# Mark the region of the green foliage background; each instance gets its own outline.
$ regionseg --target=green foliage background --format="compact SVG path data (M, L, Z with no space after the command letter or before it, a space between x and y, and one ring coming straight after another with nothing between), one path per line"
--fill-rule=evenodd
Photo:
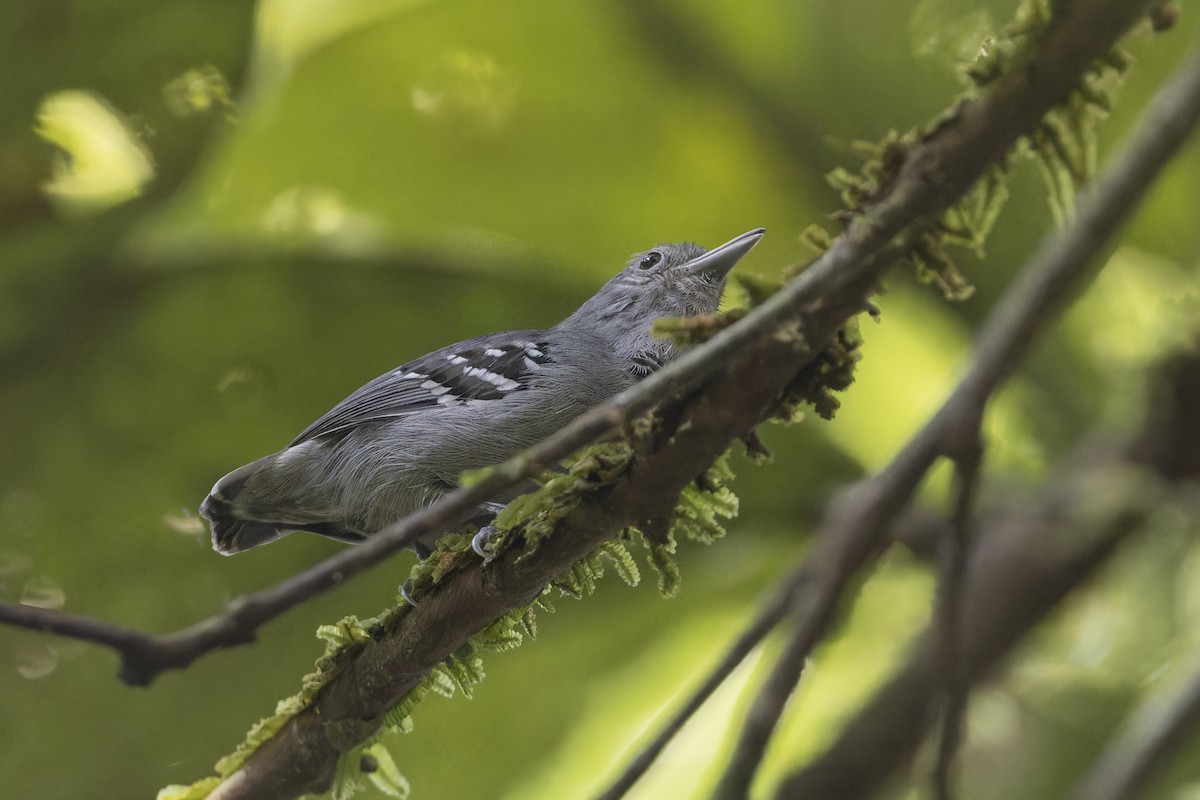
M16 0L0 11L0 400L0 593L159 632L179 628L338 549L337 544L301 535L227 561L212 553L192 511L217 476L280 445L358 384L438 345L501 328L552 325L641 248L688 238L711 246L761 224L769 235L740 270L767 275L809 256L798 234L839 205L821 176L836 165L857 166L849 144L929 121L960 91L955 72L1012 13L1011 3L960 0L752 2L306 0L52 3ZM416 711L416 732L389 742L417 797L582 797L615 769L659 712L714 660L772 575L797 554L833 487L884 461L939 402L967 351L972 329L1052 221L1038 171L1026 164L981 263L963 264L979 291L957 306L898 273L881 299L882 324L865 323L865 359L837 420L766 431L778 459L766 468L735 459L743 511L723 542L682 552L684 589L672 602L609 578L593 598L541 617L538 643L486 659L488 677L470 701L429 699ZM385 608L411 565L408 555L268 625L257 645L215 654L142 690L118 684L110 652L4 628L0 637L0 795L17 798L140 797L199 778L298 682L321 651L316 625ZM1157 530L1028 646L1014 674L977 698L967 765L979 797L1043 796L1067 786L1126 710L1194 665L1200 560L1185 519L1164 511ZM989 422L992 499L1036 482L1087 430L1127 431L1144 413L1140 374L1197 316L1199 146L1194 143L1157 188L1108 269L995 406ZM819 651L770 756L766 781L826 743L929 617L930 569L900 550L888 556L837 639ZM48 197L50 147L33 132L45 96L75 89L115 110L152 158L154 176L137 198L110 206ZM712 783L756 673L756 659L704 711L633 797L697 797ZM1102 133L1101 156L1131 127L1146 100L1197 37L1197 22L1186 14L1176 30L1157 37L1142 29L1127 44L1138 60ZM85 121L74 139L67 119L43 119L45 135L71 150L78 173L133 146ZM1172 785L1200 779L1200 758L1193 750ZM926 499L940 503L945 483L937 476ZM233 85L236 108L224 104L221 80Z

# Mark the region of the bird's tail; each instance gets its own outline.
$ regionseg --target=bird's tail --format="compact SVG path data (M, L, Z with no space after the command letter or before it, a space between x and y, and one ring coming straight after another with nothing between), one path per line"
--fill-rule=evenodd
M232 555L272 541L294 531L294 529L280 524L238 519L231 516L218 519L210 518L211 523L213 548L223 555Z
M267 521L248 518L236 502L247 481L260 467L260 463L256 461L230 473L219 480L200 506L199 514L210 522L213 548L222 555L232 555L269 542L290 533L295 528L273 521Z
M265 498L257 495L262 489L247 488L247 484L259 471L274 469L278 455L272 454L233 471L219 480L200 506L199 514L210 522L213 548L221 554L232 555L275 540L296 531L307 531L350 543L359 543L365 538L362 533L348 529L344 522L326 518L323 513L301 510L296 504L277 497Z

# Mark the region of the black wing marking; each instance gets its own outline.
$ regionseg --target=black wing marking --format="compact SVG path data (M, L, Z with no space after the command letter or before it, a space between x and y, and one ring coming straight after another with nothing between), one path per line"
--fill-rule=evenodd
M369 421L404 416L440 406L474 404L499 400L511 393L526 388L532 375L552 361L543 331L520 331L485 336L451 345L403 365L375 379L357 390L306 429L290 443L289 447L331 433L353 427Z
M664 365L664 360L661 354L650 350L643 350L636 353L630 363L628 369L631 374L639 380L660 369Z

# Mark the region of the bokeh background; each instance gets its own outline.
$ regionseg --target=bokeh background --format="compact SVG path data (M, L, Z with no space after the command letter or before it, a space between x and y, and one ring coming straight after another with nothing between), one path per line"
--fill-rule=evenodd
M493 330L554 324L641 248L686 238L711 246L761 224L769 235L739 270L769 276L810 256L798 234L839 207L822 175L857 163L852 144L929 121L961 91L957 72L1014 12L1001 0L753 0L743 3L618 0L499 2L492 0L90 0L9 0L0 14L0 596L160 631L179 628L336 551L340 545L301 534L230 560L214 555L194 510L217 476L277 447L359 384L436 346ZM865 357L837 420L764 431L778 458L765 468L735 457L742 511L723 542L682 549L683 588L676 600L659 600L651 577L634 590L610 575L593 597L541 616L538 641L486 659L488 677L471 700L430 697L415 711L416 731L387 739L417 798L554 798L586 796L621 765L657 716L711 664L781 565L796 559L829 493L888 458L942 398L966 358L973 329L1054 219L1037 166L1023 164L983 260L962 259L977 293L956 305L899 271L880 300L882 322L864 323ZM278 699L294 692L322 648L313 630L352 612L367 617L389 605L412 560L407 554L265 627L257 645L214 654L141 690L119 684L109 651L0 628L0 795L13 798L134 798L202 777ZM1125 713L1195 666L1200 559L1187 517L1165 511L1147 536L1026 644L1013 671L975 697L966 762L973 797L1047 797L1068 785ZM1180 341L1197 308L1199 142L1168 171L1099 279L1044 344L991 412L988 493L999 502L1038 482L1081 437L1132 429L1144 411L1145 368ZM760 788L825 743L906 650L908 637L927 623L933 583L928 563L895 547L862 590L838 637L818 651L772 750ZM632 797L701 797L718 772L754 681L761 653L706 708ZM1143 27L1126 44L1137 60L1100 135L1100 160L1133 126L1149 96L1197 39L1197 21L1186 13L1175 30L1158 37ZM1157 796L1200 797L1200 754L1192 750ZM944 500L946 475L936 474L922 496L934 509Z

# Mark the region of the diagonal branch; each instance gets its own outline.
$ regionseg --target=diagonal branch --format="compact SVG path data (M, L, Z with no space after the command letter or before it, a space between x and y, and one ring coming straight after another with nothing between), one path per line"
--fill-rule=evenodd
M817 355L839 326L859 311L891 260L886 247L907 226L935 216L962 196L991 163L1001 158L1019 137L1033 130L1047 110L1065 100L1090 62L1103 55L1146 4L1112 0L1062 5L1063 13L1030 54L977 100L960 105L946 122L913 147L887 190L808 271L742 320L612 402L584 416L547 441L468 488L458 490L431 507L393 525L367 543L337 555L276 586L239 599L213 617L174 634L152 636L121 650L125 679L145 684L163 669L183 666L209 650L250 641L257 627L304 600L378 564L416 538L442 528L460 513L592 440L610 435L654 405L707 384L689 397L674 435L642 454L629 475L582 503L563 523L555 535L530 553L504 553L485 571L476 563L454 576L362 651L325 687L313 705L296 715L216 792L218 797L287 797L328 787L340 752L326 733L337 725L339 743L361 741L379 728L381 715L407 693L425 673L475 633L508 611L526 604L554 577L624 527L669 513L682 486L768 413L797 372ZM923 470L913 468L926 454L900 459L898 485L911 491ZM66 633L76 626L53 614L37 621Z
M1131 468L1128 460L1111 458L1099 463L1094 459L1058 477L1041 497L1030 500L981 531L964 599L963 638L960 660L964 677L970 685L982 681L1048 613L1103 566L1122 543L1138 533L1164 495L1162 487ZM843 727L839 738L821 757L784 779L774 793L775 798L833 797L845 800L872 797L915 755L933 721L944 687L937 631L930 628L921 638L915 653L864 708ZM1099 496L1109 514L1080 514L1080 509L1094 509ZM1054 548L1043 547L1048 540L1056 543Z
M859 312L889 263L881 254L906 226L937 215L964 194L976 179L1022 135L1034 129L1048 109L1065 100L1090 62L1104 54L1124 29L1138 17L1142 6L1117 0L1063 5L1063 14L1027 56L977 100L958 106L954 117L912 148L889 188L808 271L745 318L649 381L676 389L703 374L711 380L682 405L673 434L643 449L628 474L583 501L535 551L502 553L485 571L476 563L453 576L364 649L321 692L313 704L293 717L214 793L215 799L289 797L328 788L341 751L379 730L382 714L402 698L430 668L493 620L533 599L546 583L624 527L669 514L681 489L705 466L764 417L799 370L815 357L845 319ZM600 436L653 404L646 394L636 393L579 420L568 431L589 430ZM518 461L485 483L456 493L426 514L472 492L491 493L529 467ZM909 478L891 483L911 491L920 475L913 463L927 460L924 448L895 467ZM359 549L390 547L413 530L411 518ZM542 457L564 441L562 433L533 451L533 459ZM1000 374L985 373L985 381L1003 377L1012 365L999 358ZM707 369L701 361L719 359ZM936 454L936 441L925 448Z
M1074 589L1096 572L1123 541L1136 533L1175 487L1186 487L1200 475L1200 460L1190 451L1181 462L1179 443L1200 439L1200 355L1192 352L1173 356L1154 377L1158 394L1173 400L1149 405L1140 433L1122 452L1091 446L1080 448L1088 457L1067 459L1075 468L1060 471L1040 496L993 520L979 536L965 597L961 667L968 684L977 683L1015 647L1019 640ZM846 800L873 796L918 751L944 683L935 630L928 630L913 655L843 729L837 741L822 755L782 781L775 797L835 797ZM1131 796L1200 723L1200 679L1195 678L1169 703L1173 710L1152 721L1142 737L1142 727L1117 741L1071 797L1075 800L1097 800Z
M942 543L943 551L939 579L939 594L935 613L939 636L941 668L945 679L942 726L933 778L935 796L940 800L952 800L955 795L952 786L954 760L962 741L969 687L964 673L961 655L963 601L966 587L970 551L973 541L974 501L981 475L983 445L978 436L981 418L977 418L972 426L976 433L975 441L969 444L969 451L959 453L955 458L955 495L952 525Z
M1200 57L1197 53L1156 98L1134 140L1082 201L1079 215L1063 233L1046 241L1002 298L982 331L970 369L943 406L896 458L877 476L848 493L831 511L810 557L816 579L805 596L798 598L797 628L751 708L733 757L716 796L731 799L745 796L785 703L800 676L805 661L832 625L842 596L851 580L876 554L889 524L906 504L926 472L941 455L967 452L988 400L1066 304L1092 276L1095 257L1138 206L1142 196L1200 119Z
M778 583L767 601L761 606L754 619L730 646L717 664L654 738L638 754L625 769L601 794L597 795L596 800L621 800L648 770L674 737L745 659L787 615L809 575L805 572L796 574Z
M390 526L363 545L341 552L277 585L236 599L220 612L185 629L168 634L133 636L130 630L51 611L31 625L11 608L0 607L0 621L65 634L86 629L88 640L115 646L122 658L121 677L129 683L148 685L162 670L185 667L206 652L252 641L257 628L297 605L381 563L421 536L444 529L465 511L564 458L578 448L618 431L634 418L671 397L679 397L723 372L729 377L695 403L692 414L710 424L694 427L687 447L667 448L674 470L653 473L659 480L640 480L640 489L663 507L694 474L764 416L792 376L815 356L842 322L862 310L867 295L891 261L880 253L905 226L939 213L962 196L991 163L1001 158L1018 137L1034 129L1046 111L1068 97L1088 63L1104 54L1147 3L1104 2L1072 5L1046 34L1038 48L978 100L961 105L952 118L912 150L889 190L806 272L740 321L616 398L581 417L539 445L503 465L477 483L444 496L439 502ZM628 514L615 516L605 537L638 518ZM804 341L774 334L801 324ZM520 603L496 610L496 617ZM588 551L581 546L575 559Z

